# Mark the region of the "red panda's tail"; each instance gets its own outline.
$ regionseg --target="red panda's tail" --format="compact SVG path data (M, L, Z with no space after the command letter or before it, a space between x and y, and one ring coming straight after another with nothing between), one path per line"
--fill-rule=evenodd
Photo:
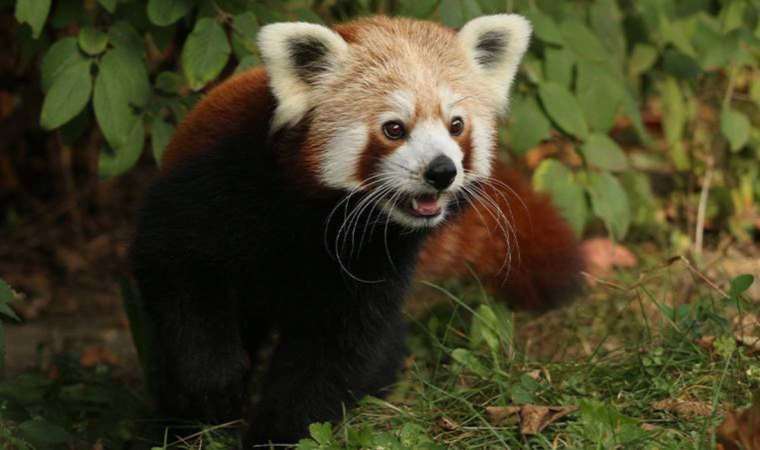
M497 180L485 188L486 193L504 214L508 222L498 219L498 211L486 210L487 200L473 201L474 206L435 233L421 252L417 278L436 280L452 278L467 279L476 276L499 298L518 308L536 310L544 310L556 305L579 291L581 284L580 274L583 262L572 230L546 196L534 191L530 185L517 171L510 169L503 162L496 162L491 176Z

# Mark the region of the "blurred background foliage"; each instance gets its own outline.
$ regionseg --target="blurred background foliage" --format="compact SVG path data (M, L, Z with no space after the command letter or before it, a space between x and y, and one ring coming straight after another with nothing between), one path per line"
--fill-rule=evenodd
M22 319L32 322L47 308L62 316L65 326L41 320L36 329L83 327L100 331L93 310L111 319L122 305L112 279L126 272L123 263L135 206L177 124L203 93L230 75L260 64L255 42L258 29L268 22L298 20L330 24L369 14L402 15L438 21L456 29L478 15L513 11L531 18L535 36L515 86L509 119L500 127L501 156L531 175L536 188L548 192L580 236L604 235L642 245L650 265L663 263L663 254L691 254L698 266L702 249L720 250L733 244L754 249L755 266L760 217L760 0L7 0L0 0L0 221L0 273L19 293L0 281L0 319L18 319L8 305L13 301ZM39 365L50 370L34 377L23 375L0 387L0 398L14 397L14 402L0 404L1 415L21 424L12 431L0 422L0 445L23 449L70 442L73 429L97 443L128 439L143 402L129 388L115 387L105 366L119 360L99 346L86 348L78 362L44 361L44 346L38 345ZM705 332L724 347L727 362L702 352L679 334L642 357L642 347L631 348L617 373L615 366L574 365L574 376L589 386L559 385L547 404L573 403L566 393L610 387L602 396L614 404L620 396L616 386L639 382L631 397L640 402L624 411L643 420L660 419L648 403L678 390L670 384L692 377L684 390L714 389L699 367L713 367L715 379L737 391L745 390L748 376L758 380L758 369L737 356L729 367L736 343L723 329ZM549 331L532 341L569 341L561 330L583 329L579 323L632 327L619 341L639 346L631 310L614 308L628 299L620 293L617 303L606 297L545 325ZM684 331L714 319L715 302L703 296L695 304L655 305L668 320ZM574 428L617 436L612 405L593 420L595 404L587 404ZM675 299L691 297L693 284L650 279ZM652 370L645 358L664 360L663 354L682 358L680 372ZM453 350L450 359L476 373L481 370L469 352ZM746 275L728 291L733 303L752 282ZM16 334L15 347L37 346L37 335ZM315 442L332 441L331 429L314 428ZM444 355L427 350L429 363L437 367ZM32 351L16 353L15 372ZM693 434L696 420L684 420L679 427ZM403 433L418 434L408 416ZM473 338L473 349L496 338ZM640 427L628 424L633 437L640 440ZM657 448L685 448L679 440ZM512 322L499 315L499 320L511 334ZM508 390L488 377L486 386ZM451 386L458 386L459 374L451 371ZM114 339L112 348L132 348ZM437 405L429 423L439 423ZM4 341L0 322L0 365ZM610 385L609 369L620 381ZM594 433L581 442L599 442ZM423 376L417 385L433 386ZM132 372L130 386L140 385ZM476 321L472 329L487 330ZM537 330L522 326L530 336Z
M15 22L6 17L3 38L11 49L2 63L11 69L0 92L3 146L10 151L0 159L0 187L23 189L24 156L31 150L17 142L29 128L44 130L36 144L66 155L66 162L85 160L77 174L62 174L64 191L91 179L116 177L129 171L148 152L158 161L177 124L204 92L226 76L260 64L254 38L260 26L275 21L298 20L328 24L370 14L402 15L439 21L455 29L478 15L512 11L528 16L536 33L515 89L509 119L500 130L505 157L534 170L533 180L536 188L549 192L579 235L589 231L606 232L616 239L652 240L678 252L690 249L701 250L705 238L728 236L748 243L758 234L760 187L760 0L289 0L1 0L4 10L14 8ZM3 220L11 228L25 208L10 188L0 199L12 201Z

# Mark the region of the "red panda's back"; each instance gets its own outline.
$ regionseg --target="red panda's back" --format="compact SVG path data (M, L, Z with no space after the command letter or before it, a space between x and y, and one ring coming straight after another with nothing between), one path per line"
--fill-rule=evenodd
M187 115L177 129L162 158L162 173L168 173L181 162L195 157L214 148L215 144L227 137L244 131L251 136L260 136L262 140L266 139L275 104L275 101L269 90L267 73L263 68L256 68L231 77L211 90Z

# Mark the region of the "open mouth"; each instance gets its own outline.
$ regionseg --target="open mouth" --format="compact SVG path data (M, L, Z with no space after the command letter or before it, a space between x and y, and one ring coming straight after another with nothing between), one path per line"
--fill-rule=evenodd
M409 198L408 202L405 203L405 207L403 209L409 214L416 217L429 218L433 218L439 216L442 212L442 205L440 199L440 194L421 194Z

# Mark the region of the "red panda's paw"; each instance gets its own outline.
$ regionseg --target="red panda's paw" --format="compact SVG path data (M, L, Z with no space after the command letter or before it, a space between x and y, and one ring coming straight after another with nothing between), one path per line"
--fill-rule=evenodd
M246 363L247 356L223 361L220 357L201 365L199 358L182 360L177 366L173 376L162 380L159 389L160 406L164 412L175 418L199 420L209 423L223 423L239 419L247 401L249 367Z

